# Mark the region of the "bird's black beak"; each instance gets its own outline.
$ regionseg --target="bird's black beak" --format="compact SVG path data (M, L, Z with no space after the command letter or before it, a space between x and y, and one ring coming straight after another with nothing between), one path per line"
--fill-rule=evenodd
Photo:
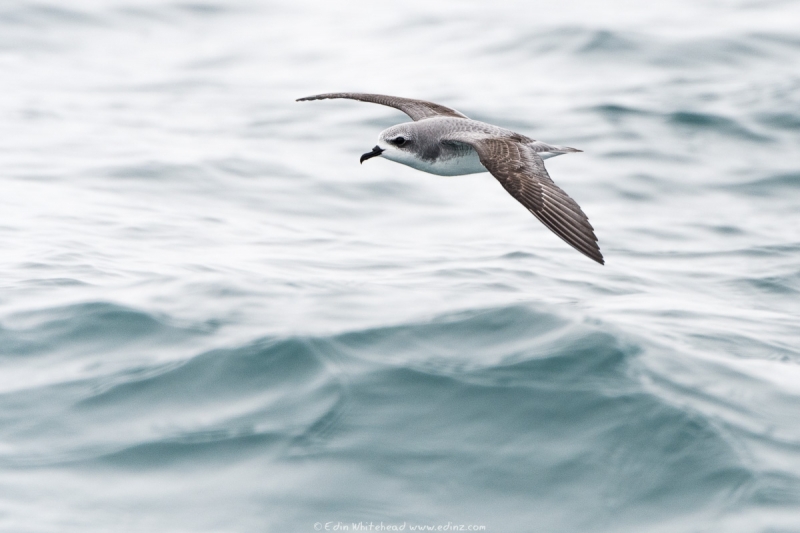
M380 148L380 147L376 145L372 150L371 152L366 153L362 155L360 159L360 163L363 164L364 161L369 159L373 157L380 156L384 150Z

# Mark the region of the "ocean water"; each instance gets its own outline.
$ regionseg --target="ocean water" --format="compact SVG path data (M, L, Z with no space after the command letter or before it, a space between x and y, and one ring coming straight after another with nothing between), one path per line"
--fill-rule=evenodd
M1 0L0 16L0 532L312 532L432 528L502 532L800 532L800 1L559 2L357 2ZM541 140L585 150L546 161L552 178L581 204L596 229L607 264L599 266L560 241L512 199L488 173L444 179L379 159L357 164L385 127L408 120L396 110L352 101L294 102L297 97L332 91L375 92L428 99Z

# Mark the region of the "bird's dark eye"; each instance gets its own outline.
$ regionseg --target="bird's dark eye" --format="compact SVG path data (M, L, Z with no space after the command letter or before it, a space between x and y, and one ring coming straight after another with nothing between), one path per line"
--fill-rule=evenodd
M398 146L403 146L407 141L408 140L401 136L394 139L394 143Z

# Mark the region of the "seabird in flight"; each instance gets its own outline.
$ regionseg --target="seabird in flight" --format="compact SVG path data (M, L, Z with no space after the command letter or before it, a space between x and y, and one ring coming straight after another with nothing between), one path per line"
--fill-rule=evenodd
M568 147L551 145L500 127L470 119L458 111L432 102L384 95L357 93L330 93L301 98L297 101L344 98L379 104L395 108L407 114L413 121L388 128L379 135L378 144L369 152L361 156L361 163L371 158L379 156L433 174L451 176L489 171L510 194L547 227L572 247L600 264L605 264L593 228L577 203L551 180L542 160L566 153L582 151Z

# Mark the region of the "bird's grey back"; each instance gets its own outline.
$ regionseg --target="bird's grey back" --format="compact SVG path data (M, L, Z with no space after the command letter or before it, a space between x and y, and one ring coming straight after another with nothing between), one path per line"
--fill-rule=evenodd
M535 142L530 138L507 129L471 119L465 119L445 117L435 117L414 122L401 124L387 130L400 134L404 131L411 133L415 140L415 151L423 160L430 161L462 156L473 151L471 146L449 139L455 133L467 133L472 134L477 138L503 138L526 144Z
M409 124L426 137L430 137L438 139L445 139L450 133L457 132L468 132L483 136L503 138L507 138L521 143L533 142L533 140L525 136L504 128L483 122L471 119L462 119L446 117L433 117Z
M582 151L571 147L553 145L539 141L505 128L472 119L462 119L446 117L435 117L401 125L411 127L421 139L423 157L427 159L434 157L437 150L443 150L445 157L451 146L456 145L456 155L463 155L462 150L469 152L473 148L449 139L454 134L462 134L466 133L478 139L487 138L504 139L522 144L546 158L564 153Z

